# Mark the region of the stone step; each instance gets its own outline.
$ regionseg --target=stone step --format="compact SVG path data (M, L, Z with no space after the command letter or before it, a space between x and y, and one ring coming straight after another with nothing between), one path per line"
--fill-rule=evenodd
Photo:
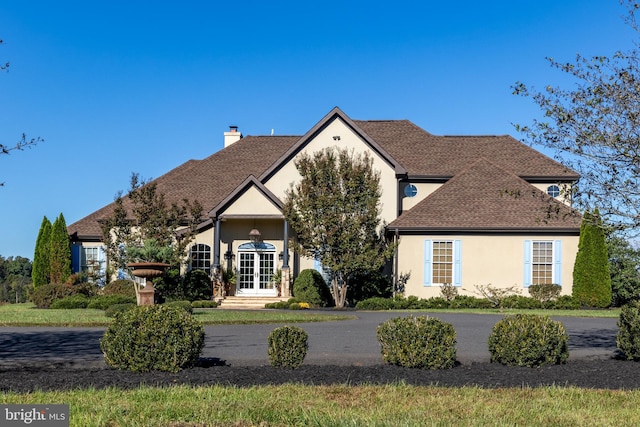
M278 297L245 297L229 296L224 299L218 301L218 309L264 309L265 304L288 300L286 298Z

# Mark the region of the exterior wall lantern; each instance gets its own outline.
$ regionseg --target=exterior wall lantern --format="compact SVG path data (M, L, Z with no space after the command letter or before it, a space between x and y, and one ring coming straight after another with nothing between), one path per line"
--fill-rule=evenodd
M261 240L261 234L259 230L254 228L249 232L249 240L255 245L257 245Z

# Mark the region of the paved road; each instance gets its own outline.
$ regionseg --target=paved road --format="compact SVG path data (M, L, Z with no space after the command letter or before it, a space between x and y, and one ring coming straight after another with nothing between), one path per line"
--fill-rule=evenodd
M0 329L0 367L17 364L37 365L39 361L100 366L104 364L99 344L104 328L68 328L6 327ZM296 324L309 333L309 350L305 364L367 365L381 363L380 348L376 338L376 326L390 318L410 315L405 312L352 312L358 319L345 321ZM269 363L267 355L267 336L278 324L262 325L240 325L206 326L205 346L202 356L212 362L238 366L264 365ZM578 318L553 318L562 321L569 334L570 359L592 357L613 357L616 353L615 337L617 332L616 319ZM487 342L492 326L503 316L498 315L449 314L439 313L433 315L452 324L457 332L457 359L464 364L489 361ZM426 313L414 313L422 316Z

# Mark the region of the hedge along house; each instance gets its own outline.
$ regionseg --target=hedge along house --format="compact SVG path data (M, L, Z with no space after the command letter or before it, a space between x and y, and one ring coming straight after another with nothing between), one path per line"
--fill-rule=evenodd
M242 136L234 126L224 134L225 148L202 160L191 160L153 181L169 202L183 199L198 200L208 213L208 219L201 224L190 251L188 268L204 270L211 274L220 267L236 270L236 286L230 291L237 296L276 296L279 292L272 279L278 268L294 277L304 268L322 269L318 263L291 252L288 242L296 237L281 214L285 192L300 176L294 165L296 156L329 147L346 148L355 152L367 151L372 155L374 168L380 171L381 213L388 237L399 242L390 270L396 279L401 274L411 273L404 294L425 297L440 295L440 285L451 282L463 293L472 293L474 285L517 286L525 290L532 283L554 283L562 285L564 294L571 294L573 266L578 247L580 216L564 197L579 177L575 172L509 136L434 136L407 120L373 121L353 120L338 108L334 108L303 136ZM74 271L86 268L90 257L100 257L101 235L99 222L113 211L112 203L67 227L74 246ZM282 294L286 297L290 292L288 283L283 283Z

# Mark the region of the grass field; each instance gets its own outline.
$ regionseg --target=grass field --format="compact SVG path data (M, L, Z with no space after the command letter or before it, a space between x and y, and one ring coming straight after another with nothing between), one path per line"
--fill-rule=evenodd
M23 304L8 304L0 305L0 326L61 326L94 327L107 325L113 320L105 316L103 310L91 309L36 309L31 302ZM343 320L355 317L347 313L323 313L300 311L274 311L270 310L248 311L241 311L206 309L196 309L193 314L204 324L239 324L272 323L290 323Z
M179 386L161 389L144 387L128 392L114 389L21 394L7 393L0 396L0 403L38 404L64 403L70 405L70 425L86 427L97 426L290 426L556 426L629 426L640 425L640 391L616 391L550 387L537 388L500 389L419 387L400 384L384 386L310 386L289 384L280 386L259 386L247 388L213 386L209 387L193 387Z

